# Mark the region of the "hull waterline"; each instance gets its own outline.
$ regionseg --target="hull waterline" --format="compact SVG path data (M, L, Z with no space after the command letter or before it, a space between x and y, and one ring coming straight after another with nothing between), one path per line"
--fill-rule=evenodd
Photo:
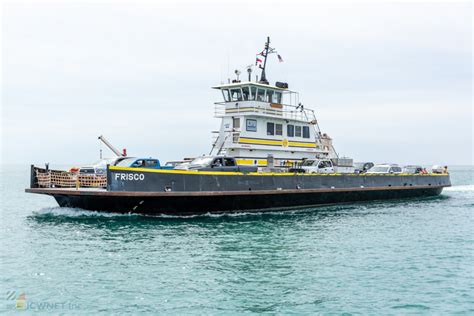
M426 186L417 188L409 187L373 188L297 190L287 190L283 191L271 190L266 191L216 192L113 192L102 190L72 190L32 188L25 191L32 193L46 194L53 196L61 207L68 207L81 208L87 210L123 213L138 213L150 215L166 214L173 215L189 215L211 213L254 211L288 210L333 204L340 204L364 201L387 200L436 196L442 192L443 187Z

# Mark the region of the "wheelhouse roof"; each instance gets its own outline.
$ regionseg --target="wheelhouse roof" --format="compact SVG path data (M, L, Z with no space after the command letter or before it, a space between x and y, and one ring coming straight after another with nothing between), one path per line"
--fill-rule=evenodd
M246 82L241 82L224 84L211 87L214 89L226 89L238 87L246 86L250 85L265 88L269 88L273 90L288 91L290 90L282 88L281 88L274 86L255 82L245 81Z

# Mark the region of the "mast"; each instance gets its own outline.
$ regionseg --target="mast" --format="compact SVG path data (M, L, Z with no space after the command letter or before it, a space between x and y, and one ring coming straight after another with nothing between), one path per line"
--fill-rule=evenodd
M263 68L262 69L260 82L263 83L268 84L269 82L267 81L265 71L267 59L269 48L270 41L270 37L267 37L267 40L265 44L265 48L264 50L265 52L263 56L264 58Z

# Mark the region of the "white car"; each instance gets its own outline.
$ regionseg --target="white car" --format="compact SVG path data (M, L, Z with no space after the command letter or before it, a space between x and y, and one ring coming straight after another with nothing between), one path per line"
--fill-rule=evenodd
M184 159L186 160L173 161L169 161L165 163L165 167L171 167L176 168L178 166L185 165L185 166L189 165L192 160L193 159ZM181 167L180 169L182 169Z
M380 165L376 165L369 169L366 173L369 174L398 174L402 173L402 168L397 165L385 164L378 164Z
M444 168L442 166L438 165L434 165L432 168L432 172L438 174L442 174L444 172Z
M86 174L105 175L107 166L108 165L114 166L115 165L126 158L128 157L115 157L113 158L105 158L98 161L88 166L86 166L80 167L79 172L81 174Z
M306 173L333 173L335 172L333 164L331 160L327 159L308 159L303 162L303 163L301 167Z

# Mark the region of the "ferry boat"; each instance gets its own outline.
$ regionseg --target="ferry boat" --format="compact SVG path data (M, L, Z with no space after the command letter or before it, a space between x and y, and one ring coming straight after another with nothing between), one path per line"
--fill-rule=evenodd
M399 173L355 173L351 159L339 157L329 136L321 132L315 113L300 102L298 93L289 89L288 84L283 82L269 83L266 74L267 57L277 53L267 37L264 50L257 55L255 64L262 73L252 82L252 68L248 66L248 81L239 80L240 71L236 71L237 79L212 87L221 92L222 100L215 103L215 116L221 120L220 130L215 135L209 157L220 157L206 168L189 168L189 162L172 170L108 165L104 175L84 175L77 172L60 171L31 166L31 184L25 192L52 195L60 206L123 213L168 214L183 215L209 213L273 210L277 209L286 210L322 205L377 200L423 197L439 195L444 187L451 186L448 173L413 174ZM333 162L335 166L346 166L329 173L305 173L301 167L305 161L318 159Z

